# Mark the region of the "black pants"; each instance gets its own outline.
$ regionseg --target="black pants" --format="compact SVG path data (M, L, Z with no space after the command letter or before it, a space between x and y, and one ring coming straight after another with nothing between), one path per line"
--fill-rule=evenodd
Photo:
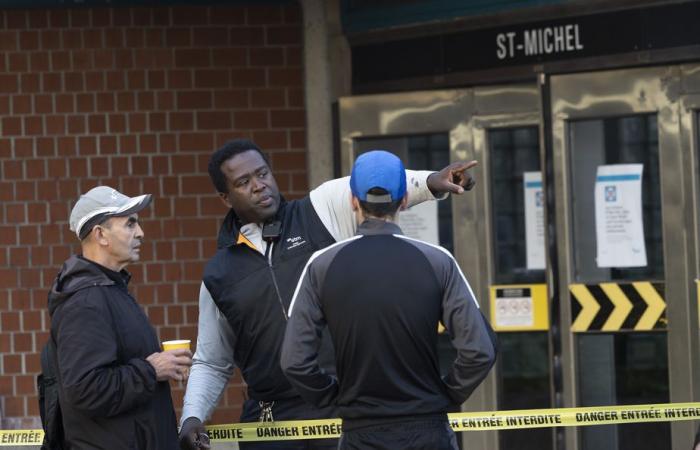
M459 450L455 434L447 422L442 420L417 420L399 423L368 426L343 432L338 448L340 450L394 450L398 449L405 450Z
M304 402L300 397L290 399L275 401L272 410L274 421L306 420L335 418L338 414L331 408L318 409ZM239 442L239 449L244 450L335 450L339 447L337 439L310 439L307 440L269 441L255 442ZM244 402L240 422L259 422L261 409L257 400L247 400Z

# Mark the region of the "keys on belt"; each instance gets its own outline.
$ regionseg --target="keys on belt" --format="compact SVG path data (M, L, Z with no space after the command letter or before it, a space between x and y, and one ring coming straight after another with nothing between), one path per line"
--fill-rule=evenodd
M261 410L259 418L259 422L274 422L274 419L272 411L275 402L273 401L266 402L262 401L258 401Z

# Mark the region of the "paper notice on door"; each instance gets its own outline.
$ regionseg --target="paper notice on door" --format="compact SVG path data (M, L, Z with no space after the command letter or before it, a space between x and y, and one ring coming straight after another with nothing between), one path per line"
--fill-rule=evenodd
M642 216L642 203L641 182L643 170L643 164L618 164L598 166L595 187L595 208L597 251L597 265L602 268L613 267L642 267L647 266L647 261Z
M544 209L544 201L541 172L523 172L525 218L527 270L540 270L545 269Z
M430 243L435 245L439 245L438 219L438 201L425 201L399 213L398 218L398 223L405 235L409 237Z

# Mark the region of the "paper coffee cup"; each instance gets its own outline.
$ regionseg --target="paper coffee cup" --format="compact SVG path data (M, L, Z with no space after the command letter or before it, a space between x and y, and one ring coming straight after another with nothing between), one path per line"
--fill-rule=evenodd
M190 349L191 340L171 340L162 342L162 346L164 351L172 350L177 349Z

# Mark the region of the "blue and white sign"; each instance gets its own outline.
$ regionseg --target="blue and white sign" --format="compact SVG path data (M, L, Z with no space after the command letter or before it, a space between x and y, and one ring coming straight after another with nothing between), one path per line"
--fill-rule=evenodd
M599 166L597 170L595 189L596 238L597 242L597 265L602 268L643 267L647 266L647 262L642 215L642 199L641 184L643 169L643 164L616 164Z
M544 202L541 172L523 172L525 218L527 269L532 270L540 270L545 269L546 262L545 257L544 220Z

